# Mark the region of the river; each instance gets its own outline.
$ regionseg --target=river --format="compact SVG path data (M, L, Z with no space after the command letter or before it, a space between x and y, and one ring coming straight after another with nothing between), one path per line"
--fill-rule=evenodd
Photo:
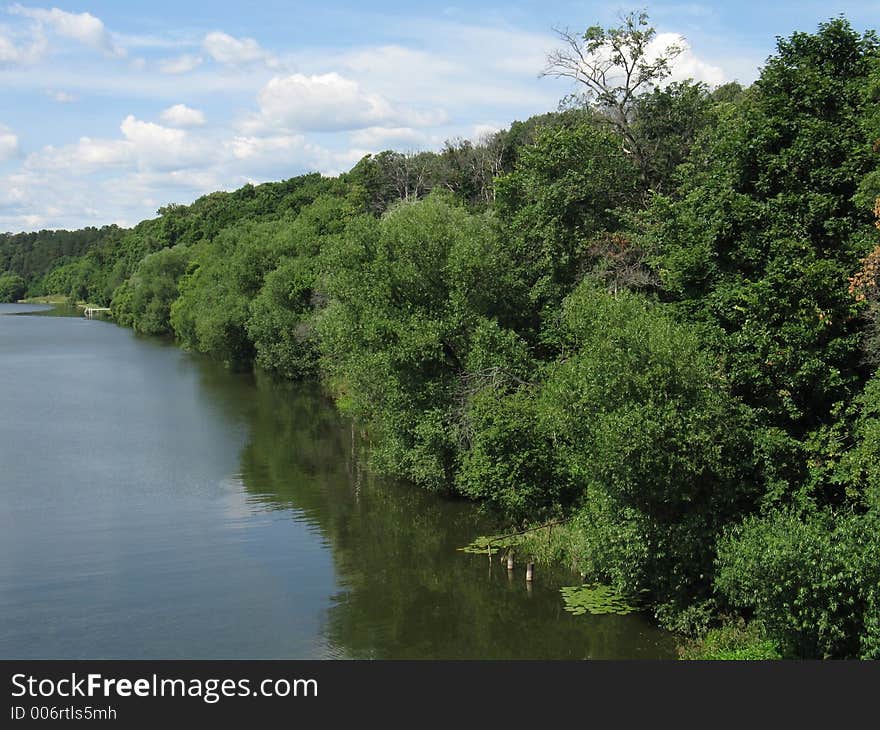
M511 578L499 563L455 550L491 528L471 503L445 499L366 474L352 442L352 430L315 387L275 382L262 375L236 374L160 339L140 337L111 323L77 317L21 316L34 306L0 305L0 658L665 658L674 656L674 642L642 616L572 616L564 611L558 588L577 581L569 571L540 568L529 590L519 564Z

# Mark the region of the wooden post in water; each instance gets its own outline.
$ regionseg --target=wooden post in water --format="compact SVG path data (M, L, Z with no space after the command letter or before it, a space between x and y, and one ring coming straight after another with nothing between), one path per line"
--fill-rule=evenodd
M534 562L528 562L526 568L526 574L525 578L527 583L531 583L533 581L534 569Z
M510 549L507 554L507 571L514 571L514 553L512 549Z

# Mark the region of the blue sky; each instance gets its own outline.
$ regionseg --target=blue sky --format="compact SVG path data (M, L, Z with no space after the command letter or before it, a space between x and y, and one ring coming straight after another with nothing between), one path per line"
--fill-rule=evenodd
M592 24L613 25L627 9L646 7L662 41L684 37L687 46L674 74L716 84L731 80L750 83L774 47L775 36L816 29L817 24L842 12L859 31L878 25L878 2L831 2L645 3L638 5L598 2L485 2L421 4L409 2L251 2L76 2L0 4L0 232L138 222L169 202L188 203L203 193L315 171L332 174L349 169L362 155L388 148L404 150L436 149L448 138L473 138L552 108L571 88L561 80L538 78L547 52L557 46L552 27L583 29Z

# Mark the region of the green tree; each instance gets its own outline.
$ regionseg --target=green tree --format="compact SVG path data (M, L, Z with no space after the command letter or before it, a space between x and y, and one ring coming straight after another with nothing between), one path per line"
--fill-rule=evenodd
M676 322L662 308L626 291L614 297L587 280L565 302L559 334L562 359L549 368L538 398L542 432L548 436L578 491L581 544L578 562L593 579L608 580L625 591L647 589L661 602L670 601L682 607L690 600L707 596L711 586L715 538L722 528L755 508L760 491L754 476L749 414L729 395L729 387L712 356L703 349L696 329Z
M170 320L170 307L179 295L178 285L189 263L190 250L184 246L176 246L147 255L140 263L134 275L119 287L114 294L111 305L115 321L119 324L132 327L137 332L156 335L169 333L171 329Z
M352 212L350 201L337 197L323 196L304 208L286 230L284 248L278 249L279 259L276 268L268 272L261 288L250 304L250 314L246 324L247 333L254 345L257 365L287 378L296 379L316 374L319 350L315 321L317 313L327 301L327 295L319 286L321 251L328 241L341 235Z
M647 178L652 160L634 128L639 95L650 91L671 74L673 62L683 50L680 44L670 44L658 52L651 46L657 35L645 12L630 12L624 16L619 26L606 29L599 26L590 26L582 35L566 30L555 31L564 44L549 54L543 75L570 79L583 88L582 103L591 104L613 125L623 139L625 151L633 156Z
M643 168L648 186L658 192L675 189L674 175L678 166L686 160L694 143L711 119L710 110L715 101L715 96L704 83L689 81L675 82L639 95L635 100L631 132L644 156Z
M784 510L761 518L751 518L727 534L719 543L717 590L735 606L751 611L789 655L810 658L880 658L880 638L877 615L880 609L880 531L877 515L836 514L826 511L804 517Z
M679 314L700 324L706 341L722 360L736 394L755 408L765 426L778 428L804 445L816 476L811 492L821 501L835 500L838 493L828 489L823 467L833 456L827 430L836 410L856 394L865 376L859 349L861 324L847 290L847 280L868 248L872 234L870 214L852 200L865 174L877 165L877 156L864 141L865 86L879 48L874 34L858 35L844 19L823 23L816 34L797 33L779 41L777 54L769 59L753 89L740 101L716 104L710 124L681 173L682 184L676 199L656 197L653 208L660 253L657 263L668 298L678 303Z
M630 204L636 196L638 172L616 143L614 134L589 121L573 126L548 127L539 131L534 146L522 148L516 169L496 182L499 218L504 219L519 281L529 288L532 302L526 314L531 317L545 309L551 313L571 290L582 270L582 264L593 237L600 232L619 228L619 217L613 209Z
M512 269L491 217L473 215L443 196L434 195L423 201L397 205L380 220L368 216L353 220L342 237L329 245L323 256L324 289L331 298L318 321L322 351L322 367L342 409L362 423L370 434L375 467L434 490L448 490L452 482L458 435L457 420L458 397L475 331L488 320L507 321L517 309L515 286L509 283Z
M24 278L17 274L12 272L5 272L0 275L0 302L15 302L23 297L27 287Z

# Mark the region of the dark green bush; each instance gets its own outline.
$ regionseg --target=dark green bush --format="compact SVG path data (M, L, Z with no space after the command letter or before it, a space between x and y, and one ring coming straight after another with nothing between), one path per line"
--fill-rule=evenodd
M0 302L15 302L23 297L27 288L27 284L23 277L13 272L0 273Z
M542 428L577 491L585 543L584 566L597 579L611 580L617 588L629 592L648 587L656 598L682 604L707 592L712 580L715 536L722 526L753 508L759 491L752 469L753 459L746 415L727 390L727 385L712 358L703 351L695 330L673 321L663 310L637 295L623 293L613 297L586 281L565 301L560 345L565 358L549 369L538 400Z
M805 517L788 512L777 512L764 517L750 518L727 534L719 543L716 588L733 606L752 612L787 652L795 656L843 658L877 656L877 596L880 583L880 525L875 515L839 514L824 511Z
M111 302L114 318L118 324L132 327L135 331L145 334L164 334L171 331L170 316L171 305L179 295L178 284L186 269L189 261L189 251L184 245L172 248L164 249L147 256L142 260L133 276L116 289Z

